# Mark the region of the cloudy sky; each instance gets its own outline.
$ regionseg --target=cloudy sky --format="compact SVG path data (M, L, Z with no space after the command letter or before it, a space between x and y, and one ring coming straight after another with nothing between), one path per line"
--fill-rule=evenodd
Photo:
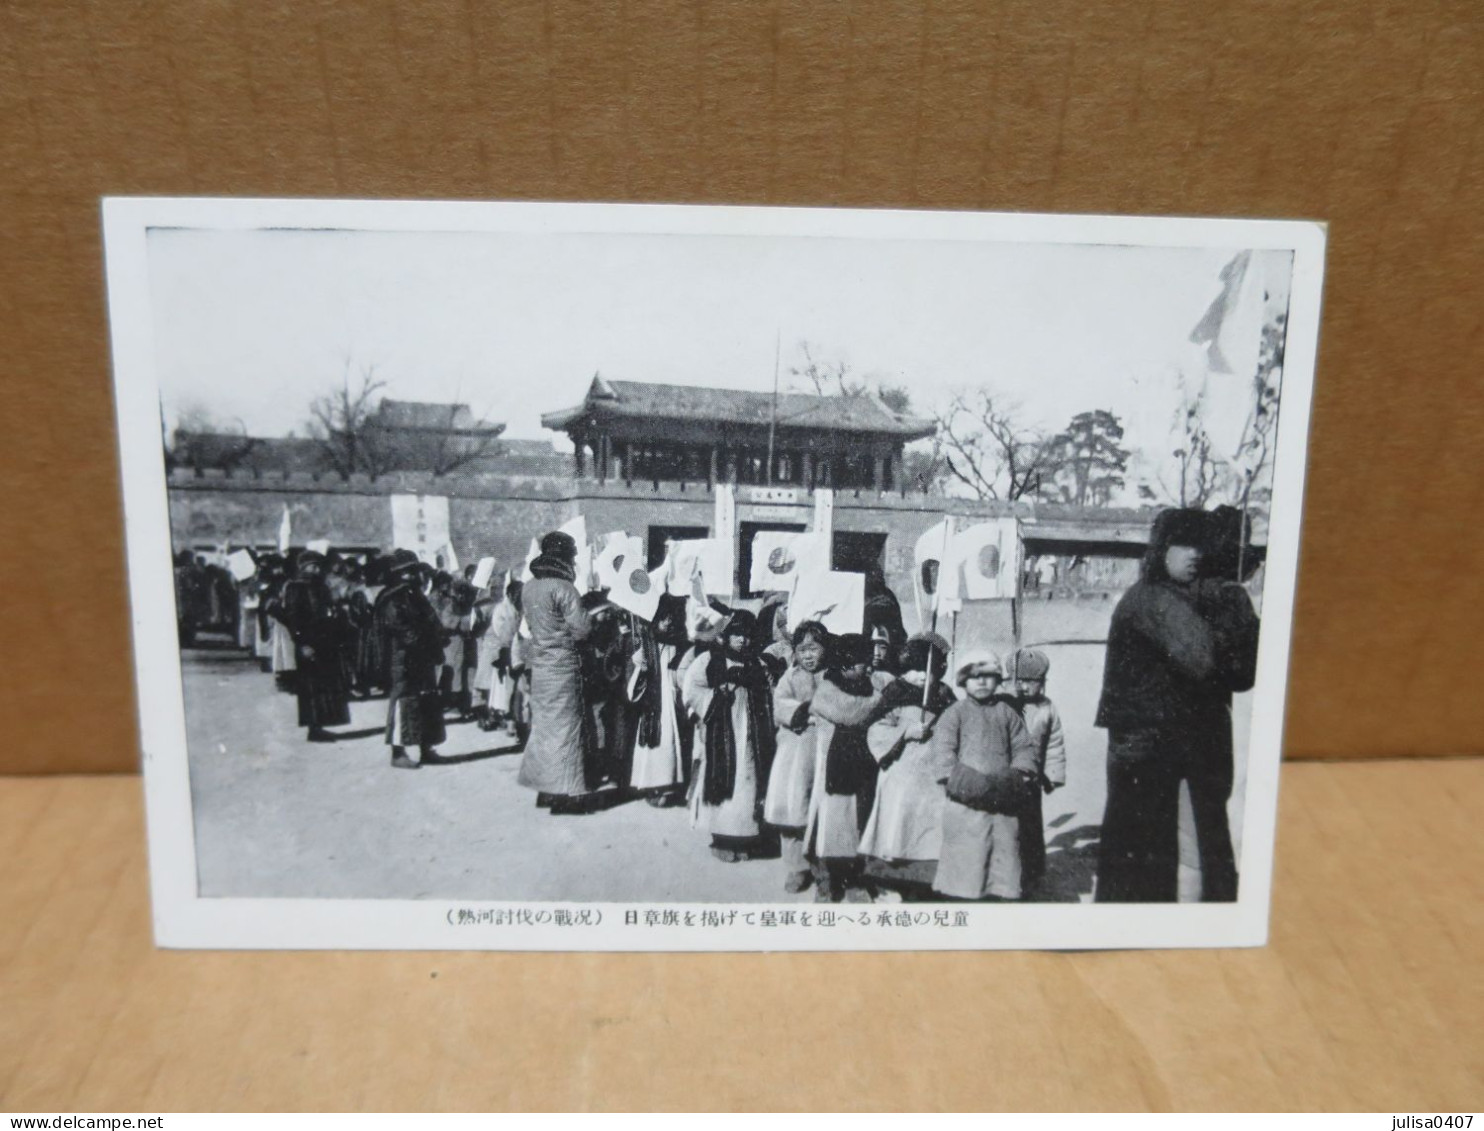
M774 377L775 342L780 341L784 385L807 340L821 359L845 361L856 374L908 385L920 412L940 405L957 389L987 385L1021 404L1026 422L1057 430L1079 411L1106 407L1124 418L1133 447L1166 448L1179 377L1200 378L1205 356L1188 336L1221 288L1218 275L1231 250L857 239L615 234L549 234L155 230L148 242L159 379L168 422L183 410L199 410L263 436L302 431L311 399L336 384L348 358L355 369L373 364L390 397L431 401L462 400L515 437L548 438L539 414L579 402L595 371L612 378L768 390Z

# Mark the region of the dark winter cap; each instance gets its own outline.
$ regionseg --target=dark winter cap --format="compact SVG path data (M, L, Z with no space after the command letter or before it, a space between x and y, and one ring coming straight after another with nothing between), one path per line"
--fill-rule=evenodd
M386 561L385 569L388 574L396 574L417 569L421 563L418 557L413 551L406 549L395 549Z
M869 663L873 656L873 644L868 636L858 633L837 635L833 641L835 663L843 668L858 664Z
M945 675L949 649L947 643L942 637L935 634L923 634L914 636L908 640L902 650L901 659L902 668L906 671L926 671L931 656L932 671L939 677Z
M1049 672L1049 658L1042 652L1032 649L1021 649L1012 656L1012 678L1030 681L1038 681L1045 680Z
M540 542L540 554L569 564L576 561L577 553L577 543L571 535L561 531L552 531L543 536Z

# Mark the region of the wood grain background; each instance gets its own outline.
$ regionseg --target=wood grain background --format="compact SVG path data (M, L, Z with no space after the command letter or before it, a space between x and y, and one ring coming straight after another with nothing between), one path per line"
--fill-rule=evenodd
M1484 9L1469 0L1113 2L612 2L157 3L53 1L0 4L0 340L9 430L0 521L0 772L118 771L137 765L97 204L101 194L283 195L803 204L1317 218L1330 222L1330 251L1293 665L1288 751L1298 757L1454 754L1484 749L1484 697L1474 691L1484 648L1481 393Z

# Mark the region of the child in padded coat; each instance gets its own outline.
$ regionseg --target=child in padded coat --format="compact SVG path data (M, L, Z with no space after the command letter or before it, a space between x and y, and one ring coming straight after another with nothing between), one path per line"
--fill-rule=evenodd
M861 882L860 836L873 807L878 767L869 747L868 730L880 707L881 697L868 670L873 650L869 638L857 633L833 637L828 670L816 686L810 710L816 721L815 766L804 845L815 865L817 902L870 902L870 895Z
M767 789L763 814L764 821L777 830L785 874L784 889L792 894L806 891L812 883L811 871L804 852L804 839L814 782L817 729L810 709L830 645L830 634L819 621L806 621L796 627L791 639L792 661L773 691L774 714L777 725L776 751Z
M1032 649L1020 649L1011 660L1011 678L1022 718L1035 746L1039 771L1038 788L1028 792L1025 809L1020 816L1020 835L1023 889L1028 892L1034 890L1044 876L1046 855L1042 795L1052 793L1066 783L1066 751L1062 724L1056 706L1045 693L1050 661L1042 652Z
M992 652L966 654L958 663L956 681L968 696L947 709L934 727L933 750L938 764L947 768L941 851L932 889L943 895L960 899L1019 900L1023 892L1019 825L1026 798L1039 781L1035 746L1014 705L997 695L1004 667Z

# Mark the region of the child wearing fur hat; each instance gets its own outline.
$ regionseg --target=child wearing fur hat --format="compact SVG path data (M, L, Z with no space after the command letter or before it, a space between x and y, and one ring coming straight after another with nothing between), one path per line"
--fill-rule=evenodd
M1034 744L1014 705L996 694L1003 675L1002 663L992 652L966 654L959 662L955 680L968 696L945 711L934 728L933 752L940 765L947 768L941 851L932 889L940 894L959 899L1018 900L1022 894L1022 870L1019 839L1019 814L1039 777Z
M817 725L813 782L804 845L815 863L816 899L821 902L870 902L869 894L860 882L861 860L858 854L861 834L873 806L878 766L870 750L867 733L882 701L868 669L873 652L870 639L860 633L834 637L828 669L817 685L810 708Z
M858 849L865 859L865 872L872 882L900 891L904 899L929 896L941 847L943 810L946 797L943 783L950 767L937 763L931 742L935 721L957 701L945 679L949 645L942 638L934 634L911 637L899 655L900 674L882 689L882 714L867 731L870 750L880 766L874 805Z
M1042 794L1048 795L1066 783L1066 753L1062 723L1055 705L1045 693L1050 660L1042 652L1032 649L1021 649L1012 658L1011 683L1022 718L1035 746L1039 771L1039 788L1028 793L1025 811L1020 816L1020 834L1023 888L1029 892L1038 885L1044 875L1046 857Z

